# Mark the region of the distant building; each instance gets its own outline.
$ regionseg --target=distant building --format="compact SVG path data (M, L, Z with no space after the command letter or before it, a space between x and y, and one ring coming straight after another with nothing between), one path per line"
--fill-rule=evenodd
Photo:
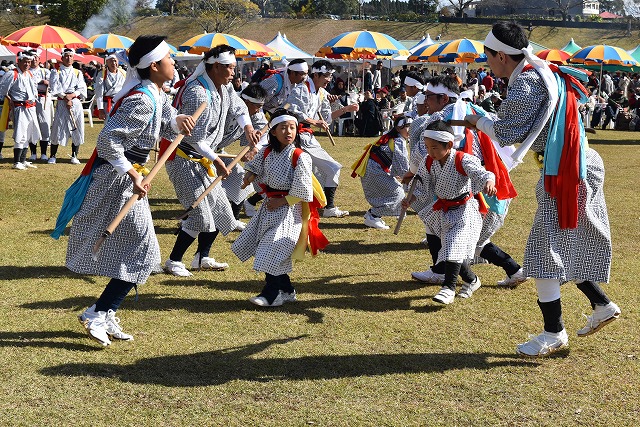
M556 2L552 0L541 0L534 2L519 1L509 2L505 2L509 6L493 5L486 5L486 2L476 2L472 3L474 16L495 16L518 15L528 15L534 17L560 17L561 13L557 6ZM600 15L600 2L596 0L586 0L581 3L574 0L564 0L564 3L572 5L568 10L568 14L570 18L577 16L587 17Z

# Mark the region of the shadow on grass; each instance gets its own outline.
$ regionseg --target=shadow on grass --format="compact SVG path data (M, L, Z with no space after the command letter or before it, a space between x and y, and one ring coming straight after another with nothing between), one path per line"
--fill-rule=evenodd
M63 278L68 277L76 279L81 279L89 283L96 283L94 278L74 273L63 266L57 265L55 266L30 266L26 267L8 266L0 266L0 280L10 280L42 278Z
M386 252L412 251L421 250L428 251L428 248L424 245L420 243L406 242L396 242L364 243L359 240L345 240L347 241L332 242L322 251L328 254L346 254L351 255L378 254ZM377 232L377 230L372 230L372 232Z
M127 298L122 308L127 310L148 311L159 311L184 310L193 313L205 313L210 314L248 311L282 313L288 315L298 315L306 317L308 323L323 323L325 315L324 309L352 310L379 313L390 311L412 311L420 313L440 311L444 306L435 303L416 306L413 302L425 300L431 296L401 297L393 298L377 295L332 297L306 300L302 297L295 303L289 303L280 307L266 308L260 308L252 304L246 299L199 299L179 298L166 294L145 294L141 295L138 301L134 303L133 298ZM22 304L21 308L40 310L62 309L79 311L92 304L95 297L82 297L68 298L56 301L41 301ZM251 296L259 292L259 288L254 287ZM247 290L251 289L247 283Z
M640 139L619 140L607 139L597 139L589 136L589 144L592 145L631 145L640 145ZM598 132L603 132L603 134L606 134L606 131L598 130ZM639 139L640 138L640 134L638 134Z
M511 354L473 353L419 353L397 354L328 355L306 356L290 358L255 358L254 356L274 345L283 345L306 337L301 336L289 338L269 340L254 344L194 354L165 356L142 359L130 365L99 363L69 363L46 368L39 371L45 376L90 376L100 378L116 378L125 383L152 384L173 387L193 387L225 384L235 380L262 382L300 380L323 380L401 374L443 372L463 369L486 370L507 366L536 368L540 363L523 360Z
M41 332L24 331L20 332L0 332L0 347L40 347L56 348L77 351L95 351L97 347L88 345L67 342L57 341L57 339L86 339L87 335L85 334L67 331L51 331Z

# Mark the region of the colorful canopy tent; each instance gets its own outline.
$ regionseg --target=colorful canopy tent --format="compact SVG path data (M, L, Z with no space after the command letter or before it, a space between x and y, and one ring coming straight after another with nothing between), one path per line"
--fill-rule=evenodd
M441 45L428 59L428 61L433 62L458 63L463 63L482 62L486 61L486 56L484 53L484 46L482 42L463 38L450 41Z
M426 45L414 51L410 54L408 58L408 62L425 62L429 61L429 58L433 56L436 51L442 47L442 43L435 43L437 44ZM438 62L437 57L433 57L436 58L431 62Z
M356 59L360 58L371 59L386 59L400 55L409 55L409 51L399 42L390 36L383 33L364 31L353 31L351 32L343 33L324 44L316 54L316 56L340 59Z
M1 45L0 46L0 61L4 60L9 61L13 61L15 62L16 57L16 53L11 50L7 46Z
M300 49L296 46L279 32L275 35L277 36L265 45L277 52L281 53L282 57L286 58L287 60L300 59L312 59L315 57Z
M282 54L276 50L266 45L256 41L255 40L245 39L248 44L249 50L249 55L242 56L241 59L245 61L254 61L261 58L275 60L273 61L278 61L282 58ZM241 57L238 55L236 56L239 58Z
M547 49L536 53L536 56L549 62L553 63L557 65L566 65L569 58L572 55L562 50L556 49Z
M576 52L568 59L568 63L573 64L581 64L585 66L600 66L600 78L599 87L602 87L602 70L605 65L621 66L626 67L637 66L639 63L624 50L615 46L603 45L593 45L584 48Z
M3 43L21 46L49 48L60 48L67 47L76 49L79 48L91 48L91 45L85 37L67 28L45 25L40 25L23 28L10 34L4 38Z
M110 33L100 34L92 36L88 40L93 46L91 50L92 53L113 52L117 50L126 50L133 44L134 40L128 37Z
M581 49L581 47L574 42L573 38L570 39L570 40L564 47L560 48L560 50L573 54Z
M222 33L207 33L195 36L182 43L178 48L179 51L183 51L195 54L200 54L208 51L212 48L224 44L228 45L236 49L236 56L245 56L251 54L250 49L246 40L242 38L228 34Z

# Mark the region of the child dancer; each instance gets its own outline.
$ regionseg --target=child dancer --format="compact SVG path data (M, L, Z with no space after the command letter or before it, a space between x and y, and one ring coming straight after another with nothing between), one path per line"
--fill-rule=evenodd
M253 303L262 307L283 305L283 302L296 301L296 293L288 275L292 270L292 257L298 241L305 239L303 232L303 202L312 202L314 193L311 157L300 149L300 138L297 132L298 120L285 110L279 109L274 112L270 125L268 146L261 149L250 162L245 164L246 171L243 186L247 186L256 178L267 197L258 211L232 246L232 250L243 262L254 256L253 269L266 273L266 283L261 293L249 299Z
M356 163L352 166L353 170L352 177L360 176L365 197L371 206L364 216L364 224L370 227L378 229L390 229L381 217L385 215L398 216L401 209L401 202L404 197L404 191L398 177L402 177L409 169L409 162L407 154L407 145L409 126L412 122L411 118L401 116L395 119L394 127L380 138L373 144L368 144L364 153Z
M469 298L481 285L480 279L470 270L468 261L473 258L482 225L482 219L479 209L479 204L473 196L481 191L488 195L496 195L495 176L483 168L478 158L453 149L454 136L453 129L442 121L437 121L428 125L423 135L428 155L419 167L416 175L420 177L412 200L403 200L402 207L408 207L417 198L424 198L434 194L438 199L420 211L419 215L425 224L429 234L439 237L442 243L438 256L438 262L445 261L445 278L441 289L432 300L444 304L449 304L454 301L457 277L461 276L464 282L458 297Z
M116 105L98 138L93 163L92 179L83 202L73 221L67 251L66 266L75 273L105 276L111 278L99 299L78 317L90 337L104 346L111 345L111 339L133 340L133 336L122 331L115 313L128 292L139 283L145 283L155 265L160 262L160 252L153 225L147 195L150 186L142 186L141 168L159 137L161 127L171 126L175 132L182 130L189 134L194 124L191 116L178 116L162 90L162 83L173 76L174 62L169 55L170 49L162 36L140 36L131 47L129 53L129 69L124 87L115 97ZM114 232L104 243L95 261L92 257L92 247L103 231L118 213L135 191L141 197L133 206Z

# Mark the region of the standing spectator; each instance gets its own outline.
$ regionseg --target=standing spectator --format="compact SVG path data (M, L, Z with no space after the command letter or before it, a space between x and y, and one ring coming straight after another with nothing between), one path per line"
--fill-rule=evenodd
M376 69L372 72L373 78L373 86L374 92L382 87L382 71L383 65L382 61L378 61L376 65Z
M488 72L486 76L482 79L482 83L485 87L486 91L489 92L493 90L494 84L494 80L491 74L494 74Z
M271 65L269 61L266 60L262 62L261 66L251 77L251 83L258 83L266 77L267 77L267 72L271 67Z
M370 69L372 65L368 62L363 63L363 92L369 91L369 92L373 93L373 75Z

